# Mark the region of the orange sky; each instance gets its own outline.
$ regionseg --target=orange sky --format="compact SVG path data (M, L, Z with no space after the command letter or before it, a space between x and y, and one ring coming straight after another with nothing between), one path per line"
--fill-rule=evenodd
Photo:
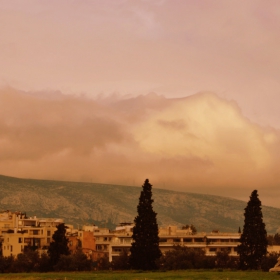
M280 96L279 72L280 58L280 3L276 0L221 1L139 0L66 1L4 0L0 4L0 62L0 116L0 173L13 176L106 182L141 185L144 178L149 177L156 187L160 187L233 196L247 199L254 188L261 189L266 204L277 206L279 179L278 173L280 112L279 108ZM192 96L178 101L174 97ZM152 91L158 94L145 96Z

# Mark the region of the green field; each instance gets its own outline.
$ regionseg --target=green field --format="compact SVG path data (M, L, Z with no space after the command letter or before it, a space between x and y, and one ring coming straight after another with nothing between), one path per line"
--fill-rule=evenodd
M245 272L241 271L218 271L196 270L187 270L183 271L154 272L93 272L65 273L35 273L13 274L4 274L0 275L0 279L11 279L15 280L19 279L34 280L49 280L53 279L60 280L87 280L91 279L112 280L149 280L160 279L169 280L174 279L195 280L199 279L218 280L241 280L245 279L250 280L266 280L280 279L280 275L278 273L274 273L254 271L249 271Z

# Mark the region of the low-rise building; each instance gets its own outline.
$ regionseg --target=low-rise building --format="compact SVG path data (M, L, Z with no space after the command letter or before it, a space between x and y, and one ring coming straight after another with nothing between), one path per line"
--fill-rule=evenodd
M229 251L229 256L237 256L237 248L240 238L240 233L221 233L216 231L211 233L206 233L204 232L193 234L190 229L178 229L177 226L170 226L159 228L159 247L162 253L172 250L174 246L178 245L193 248L202 248L207 256L214 256L218 251L225 250ZM116 230L110 231L107 229L101 229L95 230L94 234L96 239L96 248L97 252L103 252L107 253L109 257L109 261L113 261L115 257L117 257L125 250L129 251L132 243L132 232L133 224L125 223L116 228Z
M71 252L73 254L79 249L81 249L84 254L89 258L87 259L92 259L93 261L97 261L97 260L105 255L105 253L101 253L96 251L96 242L93 230L94 226L90 227L91 226L82 226L84 227L80 230L75 230L69 231L68 230L66 235L69 241L68 245Z

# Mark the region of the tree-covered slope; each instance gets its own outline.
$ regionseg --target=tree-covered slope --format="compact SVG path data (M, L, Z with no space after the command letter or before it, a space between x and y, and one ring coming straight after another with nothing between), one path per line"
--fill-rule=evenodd
M133 222L135 215L141 188L139 187L112 185L90 183L55 181L26 179L22 179L4 176L0 176L0 190L1 194L0 203L0 210L22 211L27 213L28 216L51 217L63 218L66 223L73 224L76 228L78 225L94 223L100 226L107 226L112 227L121 222ZM234 199L217 196L173 191L153 188L154 209L158 214L158 226L193 224L197 227L198 231L209 231L216 229L227 232L237 232L239 225L242 229L244 218L244 210L246 202ZM263 206L263 212L264 220L268 233L275 233L280 227L280 209L276 208Z

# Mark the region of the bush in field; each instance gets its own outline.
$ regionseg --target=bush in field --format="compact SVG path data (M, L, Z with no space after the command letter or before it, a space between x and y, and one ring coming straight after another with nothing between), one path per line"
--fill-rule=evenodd
M100 258L97 262L97 269L100 270L107 270L109 269L111 265L109 261L108 257L104 257Z
M87 258L87 256L81 251L83 250L77 250L75 254L73 256L73 260L74 270L79 271L89 271L91 270L92 262L91 260Z
M280 253L274 252L272 252L268 254L262 259L261 268L264 271L269 271L270 268L274 267L277 262L277 260L280 256Z
M12 256L6 257L0 256L0 272L3 273L7 273L11 272L11 268L13 264L14 260L14 257Z
M172 270L185 269L190 269L203 268L206 264L210 265L210 264L205 256L205 251L199 248L191 248L179 246L174 246L174 249L167 252L161 257L159 261L160 267L162 269Z
M86 255L80 250L76 250L78 251L75 254L71 255L61 255L59 260L57 264L53 268L57 271L90 271L91 269L91 260L88 260Z
M235 257L229 256L229 250L221 250L223 251L218 251L216 256L215 259L215 267L218 268L224 268L237 269L239 265L239 261L238 257Z
M120 256L116 258L115 259L112 264L113 268L113 269L118 270L125 270L130 269L129 257L128 252L129 251L125 250L120 254Z
M17 258L13 260L11 267L10 266L11 272L19 273L24 272L26 272L37 271L39 267L39 255L37 251L30 250L26 251L26 252L18 254Z
M280 245L280 234L278 233L277 233L273 236L274 235L269 235L267 236L268 244L269 245L273 246L274 245Z
M50 265L50 261L49 256L45 253L43 253L40 258L39 261L38 271L41 272L47 272L51 270L52 269Z
M72 256L70 255L61 255L56 265L53 267L55 271L72 271Z

